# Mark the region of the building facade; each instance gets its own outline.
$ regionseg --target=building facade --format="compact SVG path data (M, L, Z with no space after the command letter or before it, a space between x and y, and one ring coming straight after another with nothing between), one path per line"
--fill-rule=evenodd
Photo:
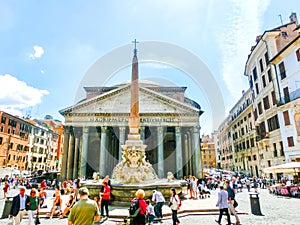
M201 140L201 150L202 162L203 168L216 168L216 153L214 139L208 135L202 135Z
M126 138L128 134L128 126L130 107L130 84L123 84L111 87L85 87L86 99L75 105L59 111L65 118L64 149L62 167L62 178L67 179L83 176L92 177L94 172L105 171L99 176L111 175L114 168L121 158L122 154L121 145L125 143ZM140 118L140 132L141 140L147 145L146 152L146 159L152 164L155 171L162 171L160 176L166 177L167 172L172 171L176 177L180 177L184 175L195 174L195 164L201 167L200 137L199 132L200 132L199 119L202 112L199 104L185 97L185 87L164 87L144 82L140 82L139 86ZM176 160L181 160L182 168L176 168ZM158 155L164 156L159 160Z
M280 97L278 103L278 117L279 121L282 140L281 144L283 149L284 149L285 159L286 162L296 161L300 161L300 37L299 26L298 26L297 30L299 34L298 36L276 55L269 61L275 66L276 72L279 76L279 83Z
M9 167L16 168L22 170L26 170L28 165L27 154L29 150L29 146L28 145L31 133L34 128L32 124L22 119L7 113L3 111L0 111L0 167Z
M221 167L226 169L243 172L250 175L261 176L265 175L263 169L272 166L291 161L299 161L299 137L297 131L299 112L299 91L298 89L300 52L299 47L299 26L297 20L296 14L292 13L289 23L265 32L256 38L256 45L251 47L251 51L246 62L244 74L248 77L250 88L238 102L232 109L228 118L221 124L217 133L218 139L218 148L220 152Z

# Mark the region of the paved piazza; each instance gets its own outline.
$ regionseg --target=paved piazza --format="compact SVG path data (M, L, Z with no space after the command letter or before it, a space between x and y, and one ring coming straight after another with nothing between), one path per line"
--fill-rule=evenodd
M251 209L249 195L244 189L243 192L237 194L237 200L239 203L238 210L242 212L246 212L248 213L239 215L242 225L280 225L284 224L289 225L298 225L300 220L300 198L290 198L279 196L270 195L267 190L259 190L261 211L264 216L258 216L251 214ZM218 224L214 221L218 216L211 213L204 213L207 215L194 215L180 214L180 220L182 225L188 224L193 225L201 224L202 225L213 225ZM209 205L214 206L217 198L217 191L213 191L211 198L203 200L187 200L183 201L183 207L190 208L201 208L201 205ZM51 220L42 218L40 223L43 225L67 225L67 219L62 220L55 218ZM170 217L166 217L162 225L171 225L172 221ZM102 224L111 225L118 223L112 218ZM3 204L3 198L0 201L0 212L2 216ZM0 225L7 225L7 219L0 220ZM226 224L225 217L224 215L223 218L222 225ZM22 225L27 225L27 220L23 220ZM166 205L163 212L167 212L169 210ZM4 196L2 190L0 192L0 197ZM236 222L233 216L232 217L232 222ZM11 194L17 191L13 190L12 189Z

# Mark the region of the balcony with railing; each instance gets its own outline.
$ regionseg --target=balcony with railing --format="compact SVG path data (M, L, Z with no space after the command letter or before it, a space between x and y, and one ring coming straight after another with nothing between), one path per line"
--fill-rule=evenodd
M300 98L300 88L294 91L289 93L290 94L282 97L281 98L281 99L277 101L277 106L280 106L288 103L299 98Z

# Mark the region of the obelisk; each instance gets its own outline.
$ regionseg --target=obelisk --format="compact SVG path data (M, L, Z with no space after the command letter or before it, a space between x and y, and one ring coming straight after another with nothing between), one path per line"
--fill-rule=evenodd
M133 43L134 43L134 54L132 62L132 70L131 85L130 92L131 90L130 107L129 130L128 140L140 140L139 130L140 126L139 109L139 90L138 69L138 62L136 45L137 43L136 38Z
M137 43L135 38L134 42L134 54L132 64L132 76L130 90L130 107L129 128L129 132L128 137L124 145L122 145L122 157L119 162L116 166L113 171L112 177L115 183L125 184L125 183L129 184L145 182L150 182L158 178L151 164L148 162L146 160L145 148L147 147L140 138L139 130L140 128L139 105L139 95L138 72L138 62L136 45Z

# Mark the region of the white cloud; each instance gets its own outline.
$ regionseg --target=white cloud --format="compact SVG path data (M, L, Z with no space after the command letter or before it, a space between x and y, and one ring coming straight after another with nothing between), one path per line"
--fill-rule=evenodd
M32 59L40 58L44 53L44 49L40 46L36 45L32 48L34 49L34 53L32 55L32 53L28 56Z
M255 44L255 39L257 35L261 34L260 28L263 20L262 16L265 12L270 4L270 0L263 1L257 0L243 0L245 1L231 0L229 6L231 10L226 16L226 19L223 24L221 34L218 32L219 40L222 56L222 75L226 85L233 97L233 102L240 98L243 89L248 89L248 80L243 74L247 56L250 52L251 45Z
M0 106L1 110L12 112L15 111L15 115L18 110L37 105L42 102L42 97L50 93L46 90L41 90L30 86L24 82L19 80L15 77L9 74L0 75L0 83L3 84L1 88L0 97Z
M45 74L45 71L44 70L40 70L41 75L42 74Z

